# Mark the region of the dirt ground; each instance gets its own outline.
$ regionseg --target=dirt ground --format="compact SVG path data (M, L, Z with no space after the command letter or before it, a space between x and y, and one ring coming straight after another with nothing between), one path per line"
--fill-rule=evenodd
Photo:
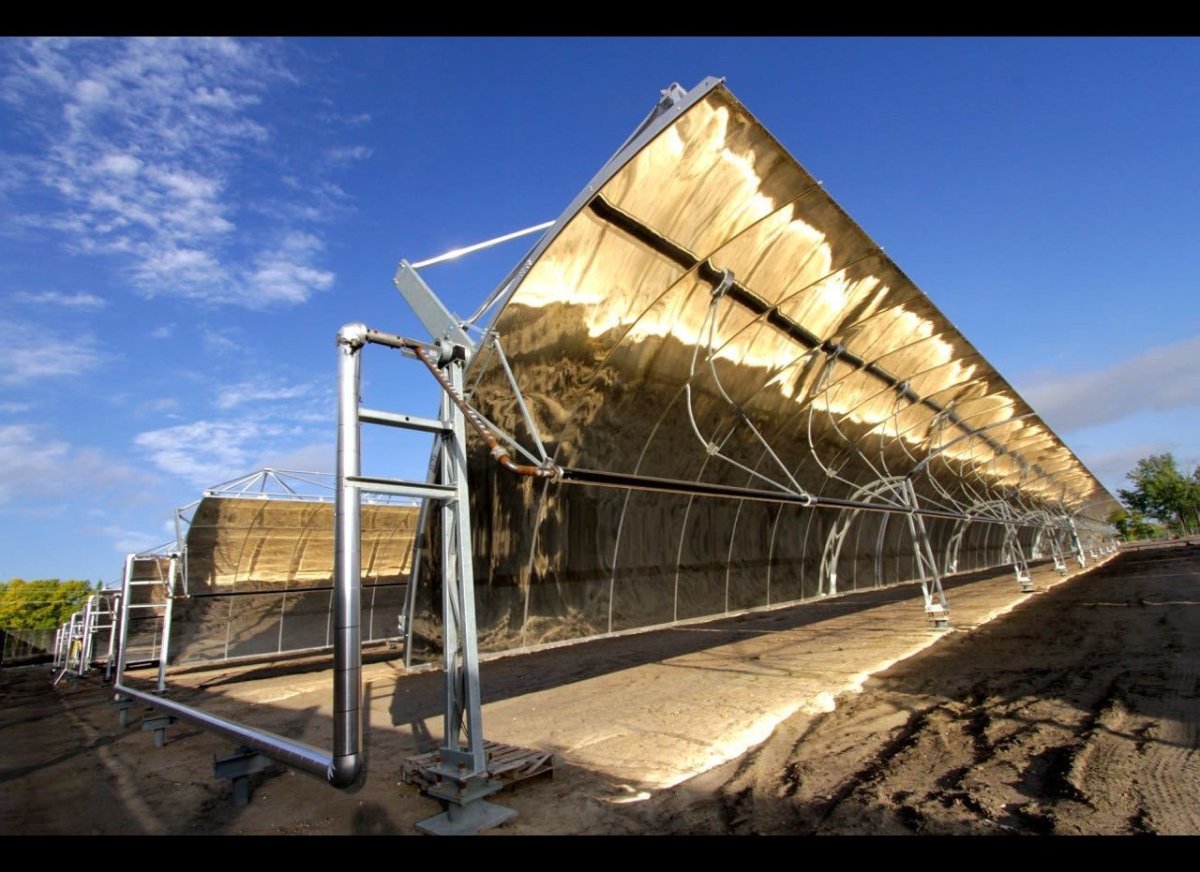
M487 661L482 668L487 738L555 752L555 776L524 782L496 798L519 813L495 835L545 833L1063 833L1200 833L1200 547L1183 545L1123 554L1063 581L1044 564L1033 573L1039 593L1022 595L1009 572L963 577L946 585L954 629L940 634L924 628L916 587L896 587L715 621ZM213 756L229 753L230 743L182 723L170 728L165 748L157 749L135 715L123 731L109 705L110 692L97 677L52 687L46 666L0 671L0 834L114 833L413 834L415 822L440 810L399 777L404 757L436 746L440 730L440 673L405 674L395 660L365 666L367 777L347 792L278 766L254 778L253 801L241 809L230 803L230 784L212 777ZM319 745L329 744L329 674L258 667L178 674L172 678L172 697Z

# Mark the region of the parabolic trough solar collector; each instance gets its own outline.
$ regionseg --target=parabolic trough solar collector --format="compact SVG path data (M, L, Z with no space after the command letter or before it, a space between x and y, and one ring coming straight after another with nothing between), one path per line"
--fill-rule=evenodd
M556 223L502 289L492 324L547 451L556 465L612 473L895 504L898 484L909 476L920 505L962 513L1003 512L1018 520L1043 510L1102 522L1116 502L1076 457L932 303L718 80L708 79L628 142ZM836 593L916 578L912 535L903 515L807 507L803 505L569 484L514 476L496 466L478 439L469 457L479 642L483 652L519 648L783 603L834 592L822 561L839 520L850 521L836 556ZM934 518L925 521L935 556L960 571L1009 563L1002 524ZM524 445L534 444L497 358L480 349L467 375L471 404ZM439 633L437 572L423 574L414 624L420 650L431 654ZM1018 527L1025 554L1035 550L1036 527Z

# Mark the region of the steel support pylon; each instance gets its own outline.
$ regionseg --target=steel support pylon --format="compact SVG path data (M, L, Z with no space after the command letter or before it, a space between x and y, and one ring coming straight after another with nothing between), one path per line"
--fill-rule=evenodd
M1061 541L1061 530L1057 528L1050 529L1050 539L1054 563L1054 568L1060 575L1065 577L1068 571Z
M949 629L949 611L937 568L936 562L926 529L923 516L915 511L919 506L915 489L910 479L905 479L903 493L910 510L906 515L911 535L915 546L914 551L925 607L925 613L935 630Z
M339 378L339 565L354 578L360 573L360 496L364 492L421 498L423 519L436 511L439 522L443 617L444 737L433 764L423 769L431 784L425 791L446 804L445 812L417 823L418 829L431 834L474 834L514 818L516 811L483 800L503 786L489 774L482 724L466 448L467 418L462 406L467 349L446 338L428 345L353 323L344 327L338 337L343 353ZM438 420L363 409L360 401L361 351L368 344L381 344L421 360L436 376L443 390ZM429 482L416 482L362 475L359 436L360 422L436 434ZM411 650L411 610L405 617L406 658ZM406 596L406 608L412 609L413 590ZM410 583L415 583L419 573L414 569ZM357 645L346 648L357 656ZM414 568L420 557L414 553Z
M1068 520L1072 541L1073 549L1080 568L1086 568L1086 560L1074 517L1068 516Z
M1005 527L1010 556L1017 582L1022 592L1029 593L1034 592L1034 587L1022 546L1019 539L1019 533L1015 524L1011 510L1007 503L1002 502L1000 507L1006 521Z
M441 399L441 419L447 430L440 438L438 467L442 484L453 488L454 496L440 504L443 617L444 737L436 764L425 771L437 780L426 792L446 802L447 811L416 823L421 831L437 835L478 833L515 817L516 811L483 800L500 789L501 784L489 776L483 738L469 513L470 509L467 479L465 415L447 394ZM460 357L444 364L452 390L462 396L464 362Z

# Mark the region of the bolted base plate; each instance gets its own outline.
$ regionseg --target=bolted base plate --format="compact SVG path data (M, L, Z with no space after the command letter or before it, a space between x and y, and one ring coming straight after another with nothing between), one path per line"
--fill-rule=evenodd
M447 811L416 823L417 828L424 833L431 835L474 835L503 824L517 815L515 810L482 800L478 800L462 806L450 803Z
M925 615L933 630L945 630L949 629L950 611L940 604L933 604L926 607L925 611Z

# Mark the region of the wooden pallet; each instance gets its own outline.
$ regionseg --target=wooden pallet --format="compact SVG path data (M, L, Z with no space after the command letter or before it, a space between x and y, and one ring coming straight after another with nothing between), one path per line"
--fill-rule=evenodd
M504 783L503 789L509 789L518 782L546 775L552 776L554 765L552 753L485 740L484 745L489 776ZM437 782L437 777L427 771L438 762L440 755L437 750L405 759L402 765L401 775L404 782L418 784L423 791Z

